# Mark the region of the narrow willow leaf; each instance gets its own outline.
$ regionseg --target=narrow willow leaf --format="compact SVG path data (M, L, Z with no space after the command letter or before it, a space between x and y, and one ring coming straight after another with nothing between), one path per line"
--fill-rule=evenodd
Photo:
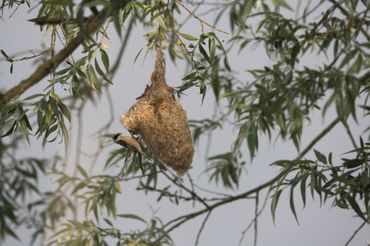
M367 221L366 217L364 215L359 206L353 197L349 196L345 196L347 197L345 198L356 213L357 215L365 221Z
M140 221L144 223L146 223L146 221L144 219L137 215L133 214L119 214L116 216L123 218L136 220Z
M11 59L9 57L3 49L0 49L1 54L7 59Z
M211 58L214 58L216 55L216 42L214 38L210 38L209 41L209 51Z
M108 219L107 218L103 218L106 223L110 226L113 227L113 226L112 222Z
M95 68L98 74L107 82L111 84L113 84L112 81L110 81L100 67L99 64L95 58Z
M91 66L89 66L87 70L87 72L88 78L91 84L94 89L100 91L101 87L100 88L100 84L96 76L96 74L94 68Z
M77 170L84 176L82 177L88 178L88 175L86 171L79 165L77 165Z
M317 176L314 170L311 170L310 179L310 189L312 198L314 198L314 193L316 185L316 180Z
M179 33L179 35L190 41L194 41L198 40L198 38L193 36L189 34L183 33Z
M58 105L63 115L67 118L70 123L71 121L71 114L69 110L66 106L61 100L60 102L59 100Z
M279 6L289 10L293 11L293 8L284 0L273 0L273 3Z
M72 195L76 193L80 190L84 188L85 186L86 188L87 182L85 181L81 181L81 182L77 184L74 188L71 193Z
M290 208L294 216L297 223L299 224L299 223L295 207L294 200L294 187L293 185L290 191L290 196L289 200Z
M109 58L106 52L102 49L100 49L101 57L101 59L105 68L106 72L109 72Z
M255 0L245 0L241 10L241 16L240 14L242 22L244 23L249 15L251 10L253 7L255 3Z
M315 155L317 159L317 160L324 164L327 164L327 158L320 152L315 149L314 150Z
M8 136L15 131L17 125L17 121L14 121L12 125L8 131L4 134L1 136L0 137L1 138Z
M271 203L271 211L273 218L273 223L275 223L275 219L276 211L279 199L282 192L282 190L278 190L278 192L277 190L273 196Z
M364 162L365 164L365 159L348 159L342 158L343 162L344 160L343 166L350 169L353 168L357 167L363 164Z
M305 173L301 179L300 188L301 196L304 208L306 205L306 182L309 175L308 172L306 175Z
M64 142L65 151L67 154L68 149L69 139L69 134L67 129L63 121L61 121L60 124L60 126L62 130Z
M211 61L205 49L204 48L200 42L199 44L199 50L200 52L207 61L210 65L211 63Z

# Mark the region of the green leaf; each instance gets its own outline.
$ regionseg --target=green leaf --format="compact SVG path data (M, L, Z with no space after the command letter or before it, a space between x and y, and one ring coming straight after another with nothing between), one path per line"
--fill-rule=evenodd
M79 172L84 176L82 177L88 178L88 175L86 171L79 165L77 165L77 168Z
M291 7L290 6L285 0L273 0L273 3L276 5L287 9L293 11L293 8Z
M277 190L273 196L272 198L271 205L271 212L273 217L273 221L275 224L275 219L276 211L279 199L282 192L282 190Z
M44 94L36 94L29 96L23 99L23 100L28 101L26 100L31 100L36 98L44 96Z
M197 72L192 72L186 75L186 76L181 79L183 80L191 80L192 81L195 76L196 76Z
M198 40L198 38L193 36L189 34L183 33L179 33L179 35L190 41L194 41Z
M348 202L357 215L365 221L367 221L367 220L364 215L359 206L353 197L349 196L346 196L345 198Z
M162 16L158 16L156 19L160 27L165 31L169 30L168 29L166 24Z
M314 193L316 185L317 173L316 175L315 170L311 170L310 177L310 189L312 198L314 198Z
M343 166L350 169L350 168L354 168L363 164L364 162L365 164L365 160L363 159L350 159L342 158L343 162L344 160Z
M109 72L109 58L106 52L102 49L100 49L101 57L101 59L105 68L106 72Z
M32 131L32 127L30 123L26 114L24 114L22 118L22 123L23 121L28 130Z
M80 181L82 182L78 183L72 191L71 193L72 195L79 191L80 189L84 188L87 184L87 182L85 181Z
M5 233L9 235L15 239L19 241L19 237L17 236L13 230L5 225L6 226L2 229L6 232Z
M110 226L113 227L113 226L112 222L108 219L107 218L103 218L106 223Z
M211 61L207 53L201 43L199 43L199 50L200 52L207 61L210 65L211 63Z
M1 136L0 137L1 138L8 136L15 131L17 125L17 121L14 121L12 125L8 131L4 134Z
M297 223L299 224L298 218L296 212L294 201L294 185L293 185L290 191L290 199L289 197L290 208L294 216Z
M58 105L63 115L67 118L70 123L71 121L71 114L69 110L66 106L62 101L58 101Z
M211 57L214 58L216 54L216 42L214 38L210 38L209 41L209 52Z
M343 59L340 65L339 64L339 68L343 68L346 64L347 66L349 62L354 58L356 53L357 53L357 50L355 49L347 53L345 57Z
M140 221L144 223L146 223L146 221L139 216L134 214L119 214L116 216L123 218L136 220Z
M100 67L96 59L95 60L95 68L98 74L102 77L103 77L103 79L107 82L111 84L113 84L107 77Z
M248 132L247 139L248 147L250 154L252 158L254 157L256 152L258 149L258 132L257 134L258 127L253 123L250 124L252 125L248 128Z
M327 164L327 160L325 156L326 155L324 155L315 149L314 148L314 152L317 159L318 160L322 163L325 164Z
M241 10L241 19L243 23L244 23L249 15L249 14L255 3L255 0L245 0Z
M9 57L3 49L0 49L1 54L8 60L9 59L11 59Z
M122 38L122 30L121 23L119 15L119 11L117 11L117 12L113 17L113 23L117 33L118 33L119 37Z
M62 130L64 142L65 151L66 153L68 149L69 139L69 134L67 129L63 121L60 121L60 126Z
M88 80L89 80L91 84L94 89L100 91L101 87L100 88L100 84L96 76L96 74L94 68L91 66L89 66L87 70L87 72Z
M300 189L301 195L302 200L304 208L306 205L306 182L309 175L308 173L306 174L304 174L303 177L301 177Z

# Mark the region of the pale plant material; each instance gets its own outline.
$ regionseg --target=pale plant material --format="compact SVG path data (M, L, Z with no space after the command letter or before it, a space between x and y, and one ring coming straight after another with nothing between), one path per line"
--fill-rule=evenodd
M165 79L163 52L158 47L157 52L157 57L154 71L151 77L151 85L147 86L145 90L136 103L131 107L127 113L121 116L121 122L127 130L140 134L149 148L158 160L176 171L178 175L184 175L190 167L192 162L194 152L191 135L186 114L180 103L176 101L173 88L167 85Z

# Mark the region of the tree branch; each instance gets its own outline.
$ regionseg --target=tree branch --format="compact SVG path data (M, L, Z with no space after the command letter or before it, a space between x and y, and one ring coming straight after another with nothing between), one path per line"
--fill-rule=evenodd
M192 213L187 214L176 218L166 223L162 228L169 228L166 230L167 234L184 223L204 213L211 211L216 208L223 205L242 199L248 198L250 195L260 191L268 187L271 187L274 183L280 179L283 174L279 173L276 176L262 184L240 194L235 196L228 197L205 208ZM301 158L308 153L311 148L329 132L330 132L337 123L341 121L337 118L333 121L316 136L307 146L295 159Z
M336 124L340 122L340 121L339 117L334 120L325 128L324 128L322 132L313 139L299 155L296 159L302 158L305 155L310 151L312 147L328 133Z
M198 246L201 234L202 233L204 228L205 228L205 225L209 218L212 211L211 209L207 214L202 223L197 235L195 244L194 245L194 246Z
M80 32L70 43L57 54L53 57L48 60L41 65L27 78L23 80L17 85L10 89L4 94L0 96L0 108L4 106L14 99L19 96L31 87L39 82L46 76L56 67L64 61L85 39L89 38L89 35L97 30L105 21L111 11L108 7L101 11L98 15L93 15L89 17L84 28Z
M241 246L245 235L252 226L253 225L257 226L256 225L255 223L256 223L259 216L261 215L265 208L266 207L270 192L271 191L268 191L265 196L261 209L260 209L257 214L255 210L255 215L253 219L250 222L246 228L242 231L242 235L239 241L239 246ZM256 208L258 207L257 205Z
M257 223L258 219L258 215L259 199L259 192L256 192L255 210L255 214L254 227L254 244L252 245L257 246L257 242L258 228Z
M363 222L353 233L349 239L346 243L345 246L348 246L353 239L356 235L366 224L366 222Z

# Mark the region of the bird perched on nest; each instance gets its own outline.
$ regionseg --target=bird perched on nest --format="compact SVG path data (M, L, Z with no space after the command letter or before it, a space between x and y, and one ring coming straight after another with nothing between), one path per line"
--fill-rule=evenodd
M127 113L121 116L121 121L123 125L128 131L140 134L146 144L157 160L176 171L178 175L184 175L190 167L192 162L194 152L191 135L188 125L186 113L179 102L177 102L174 96L174 89L166 84L165 78L164 65L164 60L162 51L158 47L155 68L151 76L151 84L146 87L142 95L138 97L138 101L131 107Z

